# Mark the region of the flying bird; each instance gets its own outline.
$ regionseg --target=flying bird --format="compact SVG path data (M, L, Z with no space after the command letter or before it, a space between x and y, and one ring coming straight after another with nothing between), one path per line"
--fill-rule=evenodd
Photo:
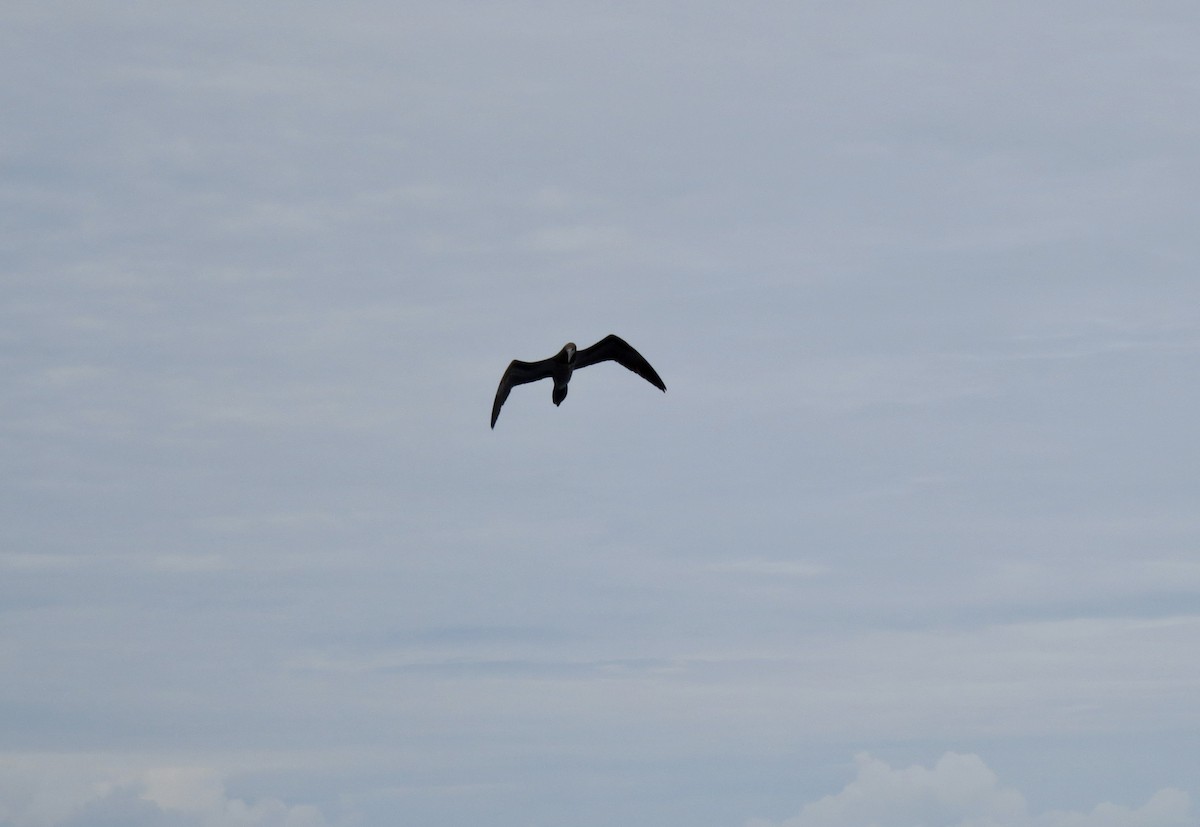
M605 361L614 361L640 376L664 392L667 388L657 373L644 357L620 337L610 334L592 346L580 350L570 341L553 357L535 362L513 360L504 373L496 393L491 418L491 427L494 428L502 406L508 397L513 386L532 382L547 378L553 378L552 402L558 407L566 397L573 371Z

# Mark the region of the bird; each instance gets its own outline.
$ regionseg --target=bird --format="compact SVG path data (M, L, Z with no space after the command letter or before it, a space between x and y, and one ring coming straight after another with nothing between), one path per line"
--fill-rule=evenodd
M547 378L553 378L552 402L558 407L566 397L573 371L605 361L614 361L640 376L665 393L666 387L659 375L644 357L628 343L614 334L610 334L588 348L578 349L573 342L568 342L554 357L534 362L513 360L503 374L496 393L491 416L491 427L494 428L502 406L508 397L513 386L532 382Z

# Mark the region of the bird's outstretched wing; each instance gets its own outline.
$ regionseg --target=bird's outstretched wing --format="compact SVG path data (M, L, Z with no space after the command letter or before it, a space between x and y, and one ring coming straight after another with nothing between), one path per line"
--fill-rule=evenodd
M535 362L525 362L518 360L513 360L504 373L497 389L491 416L491 427L494 428L502 406L508 397L513 386L532 382L552 376L554 368L554 359L548 359Z
M577 352L573 368L578 369L604 361L612 360L630 370L665 392L666 388L662 380L654 369L642 355L620 337L610 334L595 344Z

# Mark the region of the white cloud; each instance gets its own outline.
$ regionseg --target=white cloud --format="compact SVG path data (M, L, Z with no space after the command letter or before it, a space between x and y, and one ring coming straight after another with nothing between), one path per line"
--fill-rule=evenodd
M1002 786L996 774L976 755L947 752L930 769L917 765L899 770L865 753L856 757L857 777L839 792L805 805L798 815L778 823L756 819L747 823L747 827L1185 827L1194 823L1188 793L1172 788L1160 790L1138 809L1105 802L1088 812L1052 811L1037 815L1030 814L1024 796L1018 791Z
M328 823L319 809L310 805L290 805L276 798L266 797L248 801L228 795L220 773L204 767L155 767L133 770L127 766L102 768L91 762L52 761L33 769L0 762L0 824L13 827L98 827L121 824L125 827L323 827Z

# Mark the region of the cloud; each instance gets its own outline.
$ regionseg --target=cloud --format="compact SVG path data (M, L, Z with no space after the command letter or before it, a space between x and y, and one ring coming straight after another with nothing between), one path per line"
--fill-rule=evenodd
M77 767L56 782L41 774L36 781L26 772L6 772L0 779L0 823L6 827L203 827L325 827L328 823L319 809L309 805L290 805L276 798L266 797L248 801L227 794L222 777L211 769L195 767L156 767L136 771L92 768L90 774Z
M865 753L856 757L857 777L838 793L805 805L798 815L778 823L757 819L747 822L747 827L1184 827L1193 823L1189 794L1171 787L1157 792L1139 809L1103 802L1089 812L1050 811L1039 815L1030 814L1023 794L1002 786L996 774L976 755L947 752L930 768L915 765L899 770Z
M715 573L809 578L821 576L829 571L828 567L824 565L805 561L791 560L777 560L749 558L745 559L736 559L711 563L704 566L705 570Z

